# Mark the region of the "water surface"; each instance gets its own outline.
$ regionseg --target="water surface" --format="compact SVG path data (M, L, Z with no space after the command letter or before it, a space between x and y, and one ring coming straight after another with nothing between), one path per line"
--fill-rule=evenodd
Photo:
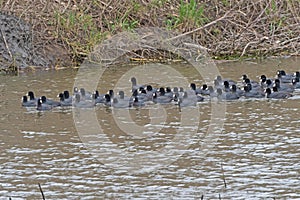
M72 109L57 109L47 112L39 112L20 107L20 99L28 90L32 90L37 94L55 98L58 93L66 89L71 90L76 76L76 69L22 74L16 77L1 76L0 93L1 126L0 139L0 199L41 199L38 183L42 186L46 199L147 199L200 199L202 195L207 199L271 199L300 199L300 193L300 137L299 99L297 93L293 99L281 100L240 100L226 103L226 115L224 121L223 129L214 132L212 146L206 146L208 128L211 121L211 103L207 101L199 104L199 124L195 133L185 139L189 147L185 149L174 149L180 156L177 160L155 170L142 170L137 173L128 172L128 166L113 165L108 166L101 163L101 158L90 148L101 149L113 144L122 149L134 152L145 151L151 152L170 144L180 126L180 114L178 107L170 105L163 108L168 117L162 120L164 124L152 126L148 108L155 108L156 105L140 109L129 109L131 120L138 126L149 126L148 132L137 139L123 132L115 122L116 111L100 106L95 109L96 116L105 134L94 138L95 143L86 144L82 134L77 133ZM273 77L277 69L284 69L290 73L300 69L299 58L290 59L238 62L231 62L218 65L222 76L237 80L245 73L255 80L262 74ZM130 67L108 69L97 87L102 94L115 83ZM191 67L177 65L173 67L199 86L203 82ZM155 162L158 158L147 153L149 162ZM112 145L111 152L107 152L107 156L114 155L114 149ZM73 112L81 117L84 111ZM121 119L122 123L129 123L129 119ZM161 112L159 105L154 112ZM96 141L101 141L101 148Z

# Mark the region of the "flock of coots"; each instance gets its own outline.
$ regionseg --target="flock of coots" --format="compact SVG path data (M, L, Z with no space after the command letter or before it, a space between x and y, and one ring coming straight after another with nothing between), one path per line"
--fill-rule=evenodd
M62 107L69 106L81 108L91 108L99 104L111 107L119 108L140 107L150 103L167 104L174 103L180 106L178 107L193 106L205 99L215 98L221 100L235 100L241 98L266 98L283 99L291 97L295 89L300 89L300 76L299 71L292 74L288 74L283 70L278 70L275 79L269 78L262 74L259 82L252 80L246 75L242 75L242 81L238 83L232 80L224 79L218 75L211 86L204 84L199 88L193 83L190 84L190 88L186 89L174 87L175 88L165 87L155 88L150 85L138 85L135 77L131 78L132 87L131 96L125 96L124 91L118 91L117 96L112 89L105 94L101 94L97 91L89 92L82 88L78 89L76 86L71 96L68 91L64 91L58 95L59 101L52 100L43 96L36 98L33 92L29 91L27 96L23 96L22 102L22 106L27 107L33 107L39 110L50 110L54 107L60 106Z

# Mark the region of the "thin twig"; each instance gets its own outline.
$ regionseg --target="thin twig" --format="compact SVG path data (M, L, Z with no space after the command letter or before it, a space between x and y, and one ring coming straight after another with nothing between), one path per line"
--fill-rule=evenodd
M223 166L222 162L221 164L222 176L225 188L227 188L227 184L225 178Z
M296 40L300 40L300 36L298 37L292 38L288 40L286 40L280 43L280 45L284 45L288 43L292 42ZM299 24L299 26L300 26L300 25Z
M1 32L3 40L5 44L7 50L11 58L12 60L13 58L13 56L9 48L5 35L2 29L1 28Z
M200 27L188 32L186 32L177 36L170 38L166 41L168 41L180 38L181 37L191 34L198 31L206 28L214 24L215 24L220 21L226 18L227 16L230 12L229 10L228 12L227 12L221 17L211 22L204 25L205 26Z
M39 188L42 195L43 200L45 200L45 197L41 187L40 183L38 183Z

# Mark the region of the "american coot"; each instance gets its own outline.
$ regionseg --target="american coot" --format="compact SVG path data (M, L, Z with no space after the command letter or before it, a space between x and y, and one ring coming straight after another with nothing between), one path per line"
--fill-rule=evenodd
M76 94L75 97L75 101L73 105L74 107L83 108L93 108L95 105L95 101L93 100L81 100L81 98L80 94Z
M33 101L38 101L39 99L40 98L35 98L35 96L33 92L34 91L29 91L27 95L28 95L30 99L28 100Z
M298 77L294 78L292 81L292 85L293 83L294 88L299 89L300 89L300 82Z
M272 84L273 86L273 81L271 79L267 79L266 82L266 84L265 88L272 88L273 87Z
M43 104L47 104L53 106L51 107L55 107L60 106L60 102L49 99L46 98L46 96L42 96L41 99Z
M143 101L143 102L152 100L152 98L147 93L145 89L141 89L140 91L136 90L133 92L132 96L130 101L133 102L134 98L138 98L138 100Z
M153 88L151 85L147 85L146 88L146 92L148 96L148 97L151 101L153 97L153 93L156 92L157 89Z
M278 91L283 91L291 93L294 91L294 88L292 84L282 84L279 79L275 79L275 85L273 86L277 87Z
M169 97L172 98L173 97L173 93L170 87L166 87L165 92L165 94L164 95Z
M239 96L235 93L237 92L231 92L233 91L229 92L224 92L219 88L218 87L217 92L218 96L216 97L220 100L235 100L239 98Z
M123 98L123 100L115 98L113 98L113 100L112 107L117 108L126 108L130 106L129 101L130 100L124 100Z
M194 92L195 90L195 94L201 94L202 90L201 88L196 88L196 84L195 83L191 83L190 86L190 87Z
M261 75L260 80L261 85L262 87L266 87L266 82L267 78L266 75Z
M226 99L225 94L223 93L221 88L217 88L216 93L217 93L217 97L219 100Z
M58 96L60 99L60 106L72 106L72 101L67 100L65 99L65 95L62 93L61 92Z
M237 92L237 86L236 85L232 85L231 90L231 91L226 93L226 99L229 100L234 100L239 99L240 96Z
M105 94L104 96L105 100L104 105L109 106L110 107L112 103L111 100L111 98L109 94Z
M130 107L140 107L145 106L145 105L144 101L141 100L136 97L134 97L133 101L130 105Z
M80 88L80 98L83 100L92 100L92 93L85 90L84 88Z
M118 101L124 101L130 103L134 102L133 101L133 98L131 97L125 96L125 94L123 90L120 90L119 92L119 96Z
M250 82L252 84L260 84L256 81L254 81L249 78L245 73L243 76L242 74L242 79L244 83L248 84Z
M269 88L266 89L266 97L269 98L280 99L284 99L288 98L292 96L290 93L282 91L277 91L277 89L275 86L276 89L272 88L276 91L272 93L271 89Z
M246 85L245 87L244 85L244 97L249 98L263 98L265 96L264 93L263 93L259 90L251 90L250 85Z
M261 88L267 88L268 87L272 88L273 86L272 87L273 81L273 80L269 78L266 77L266 75L261 75L260 79L261 81L260 82Z
M123 90L120 90L119 93L119 99L126 100L128 100L129 102L130 98L130 97L125 96L125 94Z
M177 87L174 87L173 90L173 95L174 93L173 98L175 97L176 99L181 98L183 97L184 93L184 92L183 88L178 89L180 88ZM176 93L176 97L175 95Z
M251 91L253 93L263 93L263 91L261 87L262 86L256 87L252 87L254 86L250 83L249 82L246 86L248 87L249 91Z
M199 94L204 95L209 95L210 91L209 92L207 84L203 84L200 90Z
M148 101L152 101L153 97L153 93L157 91L157 89L152 87L151 85L147 85L146 88L146 92Z
M223 89L223 84L222 86L223 83L218 82L220 81L214 80L214 88L216 89L221 88L219 89Z
M92 97L94 98L95 104L98 104L105 103L106 99L104 98L105 94L99 94L99 91L97 90L93 93Z
M145 86L143 85L139 85L138 86L137 81L135 77L132 77L130 81L131 81L132 85L132 92L136 91L134 90L139 90L141 88L145 88Z
M22 99L22 106L25 107L36 107L37 105L37 101L36 100L32 100L30 101L29 99L29 102L27 96L23 96Z
M42 99L39 99L37 102L37 108L36 109L40 111L47 110L51 110L52 108L52 106L51 105L45 104L42 102Z
M278 78L281 82L282 83L291 83L293 78L294 78L294 75L292 74L285 74L287 73L283 70L278 70L277 73L277 80Z
M235 84L236 86L236 82L230 79L222 79L222 77L218 75L215 80L216 81L220 84L219 85L223 84L225 82L223 81L228 81L230 85L231 85Z
M165 96L163 91L165 90L160 90L160 95L158 95L156 91L153 95L153 102L156 103L163 104L167 104L171 102L173 98L174 97Z
M248 78L247 77L244 81L244 85L252 84L251 85L252 89L261 89L261 84L255 81L252 81Z
M232 91L236 92L239 97L244 96L244 91L240 89L240 88L235 85L232 85L231 87L231 91Z
M69 91L65 90L63 93L64 97L64 101L67 102L73 103L72 102L72 97L70 97Z
M229 82L228 81L224 81L223 85L224 85L223 91L224 90L226 92L230 92L231 91Z
M208 86L209 94L209 96L213 98L214 97L218 97L218 94L217 94L212 86ZM222 89L220 88L217 89L221 89L222 92Z
M197 97L194 93L194 95L188 95L188 93L186 92L184 92L183 98L180 98L178 103L179 107L195 106L196 106L197 101Z
M111 88L108 92L108 94L109 94L111 99L113 99L115 97L114 92Z

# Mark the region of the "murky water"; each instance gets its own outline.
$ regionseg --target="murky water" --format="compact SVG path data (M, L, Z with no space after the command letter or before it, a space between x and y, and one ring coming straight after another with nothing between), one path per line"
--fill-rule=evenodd
M163 106L149 105L142 109L116 110L99 106L93 110L54 109L46 112L38 112L20 107L20 98L29 90L33 90L38 95L45 95L52 98L65 89L72 90L76 71L70 70L23 74L18 77L1 76L0 91L1 128L0 137L0 199L41 199L38 183L40 183L46 199L200 199L203 195L204 199L300 199L300 128L299 112L300 100L297 94L293 99L281 100L240 100L226 103L226 116L214 115L213 106L220 111L224 108L222 104L205 101L193 110L184 110L180 113L176 106L170 105ZM274 76L276 70L281 68L290 73L300 69L300 60L296 58L291 59L273 60L258 62L228 63L219 65L218 68L223 76L236 80L244 73L257 80L260 75ZM115 84L130 67L107 69L97 89L102 93ZM174 67L190 80L199 84L203 82L197 79L193 69L185 66ZM208 135L211 124L224 122L222 129L214 130ZM95 117L102 131L90 125ZM184 118L184 113L190 114L185 126L180 126ZM192 116L195 109L200 116ZM192 120L195 124L188 124ZM171 83L168 78L167 84Z

